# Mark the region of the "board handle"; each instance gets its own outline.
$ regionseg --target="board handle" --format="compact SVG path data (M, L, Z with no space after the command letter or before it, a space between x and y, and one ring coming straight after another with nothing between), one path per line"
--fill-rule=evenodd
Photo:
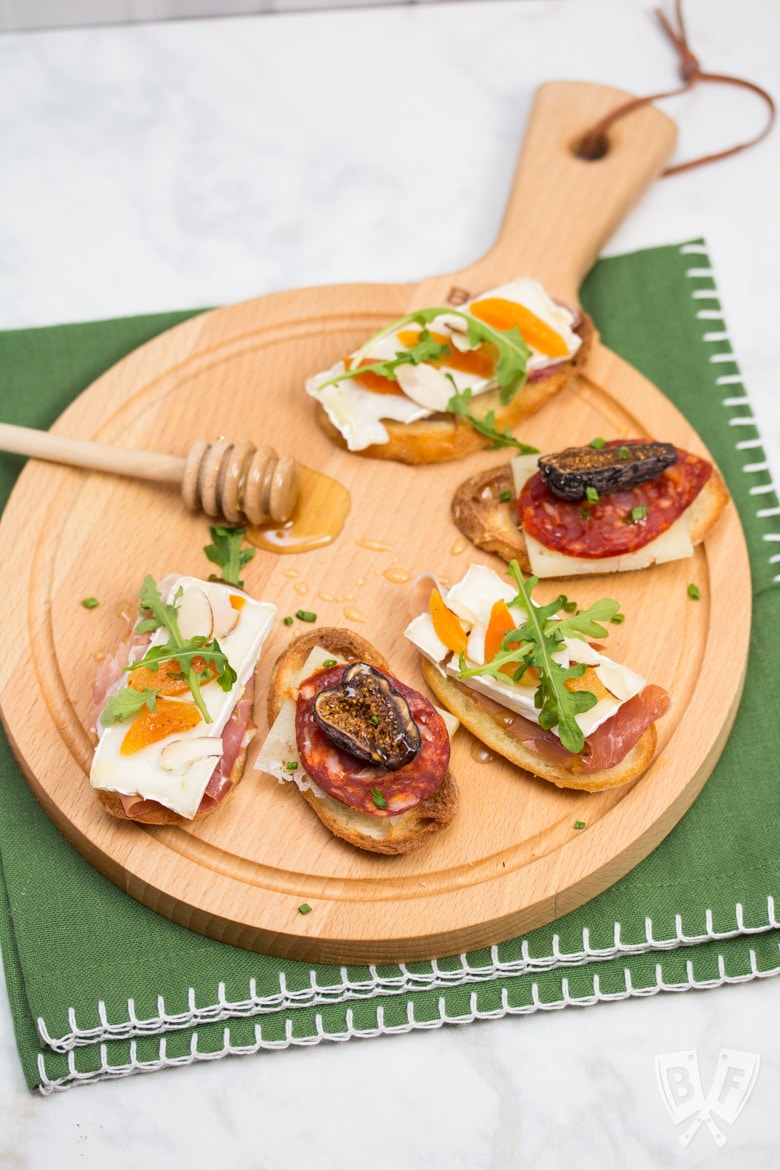
M460 288L472 295L521 275L537 277L554 297L577 304L580 285L612 234L650 184L659 176L675 147L677 132L674 122L652 106L641 107L615 122L605 136L603 157L589 160L578 156L577 149L590 130L608 113L633 96L615 88L584 82L553 82L542 85L535 93L499 236L487 255L458 273L423 284L415 293L416 303L438 303L432 284L441 299L445 280L452 289Z
M248 441L236 443L221 439L213 443L203 440L194 442L185 458L173 455L118 447L0 422L0 450L73 466L163 483L180 484L185 503L194 510L201 510L214 519L221 517L234 524L246 521L256 526L271 521L284 524L292 515L299 496L300 478L298 463L290 456L279 457L271 447L256 447Z

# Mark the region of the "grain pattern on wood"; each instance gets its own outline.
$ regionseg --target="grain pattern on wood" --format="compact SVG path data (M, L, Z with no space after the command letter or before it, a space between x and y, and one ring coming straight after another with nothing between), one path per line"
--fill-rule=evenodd
M0 553L7 586L5 624L23 642L20 655L0 661L0 708L15 751L35 793L57 825L91 863L141 902L195 930L261 952L327 962L402 961L454 953L513 937L577 906L621 877L663 838L698 794L721 751L736 712L746 664L750 584L744 539L733 506L692 560L613 578L565 583L581 606L606 593L620 598L627 620L610 635L610 653L672 692L674 708L659 724L659 751L648 773L628 788L592 795L561 791L498 760L483 762L466 731L454 737L452 767L462 792L458 820L420 853L392 858L363 854L332 838L290 784L284 787L251 767L265 730L265 695L271 664L292 634L279 620L258 669L256 714L259 730L242 784L217 814L188 828L144 829L108 818L88 788L90 689L98 660L128 631L142 577L171 571L207 575L208 523L187 511L175 489L32 462L24 469L0 527ZM425 570L455 581L474 557L450 519L450 497L465 476L505 461L504 453L484 451L461 463L415 467L361 459L331 445L316 425L302 382L411 306L436 303L455 285L474 292L527 272L544 280L554 294L575 300L579 282L611 230L671 154L675 131L664 115L644 110L625 140L615 140L605 166L577 161L570 146L594 119L626 95L594 85L545 86L536 102L498 245L469 269L412 286L369 284L280 293L215 311L187 322L128 356L79 397L52 428L59 434L181 454L196 437L226 432L294 453L300 462L340 481L350 494L350 510L335 544L286 557L260 550L243 575L253 596L277 603L280 619L302 608L315 611L321 624L349 626L371 639L402 679L423 687L414 651L399 635L409 619L412 581ZM525 424L522 438L542 449L607 436L653 435L706 455L697 435L657 388L598 344L582 379ZM20 689L15 664L26 656L33 668ZM701 602L687 598L690 580L701 588ZM544 600L559 592L554 581L539 589ZM79 602L97 596L100 606L86 611ZM504 564L482 555L501 573Z

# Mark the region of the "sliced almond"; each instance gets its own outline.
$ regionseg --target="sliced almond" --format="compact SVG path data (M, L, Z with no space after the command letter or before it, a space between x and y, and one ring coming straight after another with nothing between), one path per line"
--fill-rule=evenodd
M445 313L437 317L434 324L436 326L442 326L455 333L465 335L468 330L468 321L463 317L458 315Z
M458 333L451 333L449 340L453 347L462 353L469 352L479 348L479 343L473 344L469 341L466 335Z
M240 611L231 605L231 595L227 589L220 585L214 585L209 592L209 599L213 616L213 636L218 640L225 637L235 628L240 616Z
M184 591L177 608L179 630L183 639L187 640L196 637L212 638L214 620L212 607L208 597L198 586L190 586Z
M433 366L422 363L418 365L399 365L395 371L398 382L405 394L420 406L435 412L446 411L448 403L455 393L455 388L448 378Z
M167 771L181 773L189 770L196 764L217 759L222 755L222 742L220 738L199 736L174 740L162 749L159 759L160 765Z

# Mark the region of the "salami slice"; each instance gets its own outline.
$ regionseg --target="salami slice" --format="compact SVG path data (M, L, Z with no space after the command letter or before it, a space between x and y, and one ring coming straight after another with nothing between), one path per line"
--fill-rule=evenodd
M677 448L678 461L657 476L633 487L603 495L594 500L567 501L553 494L544 482L541 471L532 476L521 491L517 506L518 521L523 531L544 546L565 555L587 559L598 559L630 553L643 548L664 533L693 502L711 475L712 467L708 461ZM640 440L612 440L609 445L629 447Z
M318 691L338 686L347 665L340 664L317 672L300 685L296 707L296 740L302 767L310 778L331 797L358 811L379 816L396 815L418 806L439 788L449 765L450 745L443 719L425 696L388 675L389 682L405 699L421 734L422 746L414 759L402 767L393 771L368 763L333 743L317 722L313 712L313 701Z

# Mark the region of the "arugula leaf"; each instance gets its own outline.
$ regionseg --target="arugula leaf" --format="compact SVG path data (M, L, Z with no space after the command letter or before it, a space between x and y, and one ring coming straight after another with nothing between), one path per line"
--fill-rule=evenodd
M194 637L180 647L173 641L149 649L142 660L125 668L128 672L144 667L155 672L161 665L174 659L183 667L181 673L165 672L172 678L184 678L189 682L192 675L198 684L204 684L211 680L213 667L215 679L222 690L229 691L235 683L237 676L216 640L209 641L203 637Z
M527 364L531 351L522 337L517 327L507 330L497 330L476 318L468 317L468 338L472 345L488 340L494 344L498 351L498 358L495 374L496 380L501 388L500 401L502 406L508 405L512 400L516 392L526 380Z
M416 354L421 342L427 344L428 339L434 345L439 345L433 340L426 326L438 316L450 311L446 309L420 309L406 315L388 324L367 340L356 352L351 361L350 370L343 375L338 376L332 381L337 381L346 376L359 376L358 367L370 349L378 342L390 335L399 331L409 324L417 324L422 332L419 340L412 349L399 351L398 357L404 356L404 360L413 364L423 360L433 360L442 353L432 354L428 357L421 357ZM415 358L410 357L415 353Z
M137 631L158 629L164 627L169 631L169 641L163 645L150 647L142 659L124 669L130 671L146 667L155 671L161 662L177 659L182 667L182 675L186 680L196 705L206 723L212 721L200 691L200 686L210 680L213 668L219 686L225 691L230 691L236 680L236 674L216 640L209 641L203 637L195 637L185 641L179 630L176 604L164 603L153 577L146 575L140 593L140 606L142 610L149 610L151 616L137 625Z
M396 370L398 366L407 364L418 365L427 362L434 362L448 355L451 351L449 346L436 341L424 326L425 322L420 319L424 314L417 313L398 320L375 335L353 356L350 368L317 386L318 391L330 385L371 373L384 377L391 381L397 381ZM388 334L400 329L412 320L421 326L420 337L413 347L397 351L395 358L362 364L364 355L371 346Z
M244 566L255 556L256 548L241 549L241 543L247 530L244 526L230 528L219 526L211 526L209 532L213 543L205 547L204 551L208 560L217 565L221 570L221 580L243 589L244 584L239 575Z
M609 633L600 623L605 622L613 622L618 615L620 603L612 599L603 598L596 601L589 606L587 610L580 611L560 620L556 625L561 631L564 636L573 637L582 636L586 637L599 638L607 637Z
M468 408L471 402L472 392L471 388L466 388L460 392L456 392L448 402L447 411L464 418L472 427L477 432L490 440L492 449L504 448L508 447L515 448L522 454L538 454L538 449L523 443L516 439L507 427L500 433L495 426L495 413L492 409L481 419L471 414Z
M155 710L158 689L146 688L139 690L127 687L110 698L100 717L101 724L107 728L132 716L136 715L145 705L151 711Z
M171 623L178 631L177 613L174 605L163 603L156 583L151 575L147 575L144 579L139 596L139 608L141 612L148 610L151 616L138 623L137 632L148 632L163 627L171 628Z
M620 605L611 599L599 599L586 610L561 618L556 617L565 598L559 597L545 605L536 605L530 596L538 581L536 577L524 579L516 561L512 561L507 572L517 585L518 593L508 604L523 609L525 618L518 627L504 635L499 652L490 663L471 668L466 667L465 656L461 655L459 677L464 678L485 674L506 682L507 676L502 667L514 665L513 681L518 682L529 665L539 670L539 679L534 698L541 727L548 730L556 726L561 743L574 754L583 750L584 736L575 718L597 704L597 697L589 691L570 691L565 685L568 680L582 677L587 667L583 664L564 667L552 657L563 648L565 637L607 637L609 632L599 623L612 620Z

